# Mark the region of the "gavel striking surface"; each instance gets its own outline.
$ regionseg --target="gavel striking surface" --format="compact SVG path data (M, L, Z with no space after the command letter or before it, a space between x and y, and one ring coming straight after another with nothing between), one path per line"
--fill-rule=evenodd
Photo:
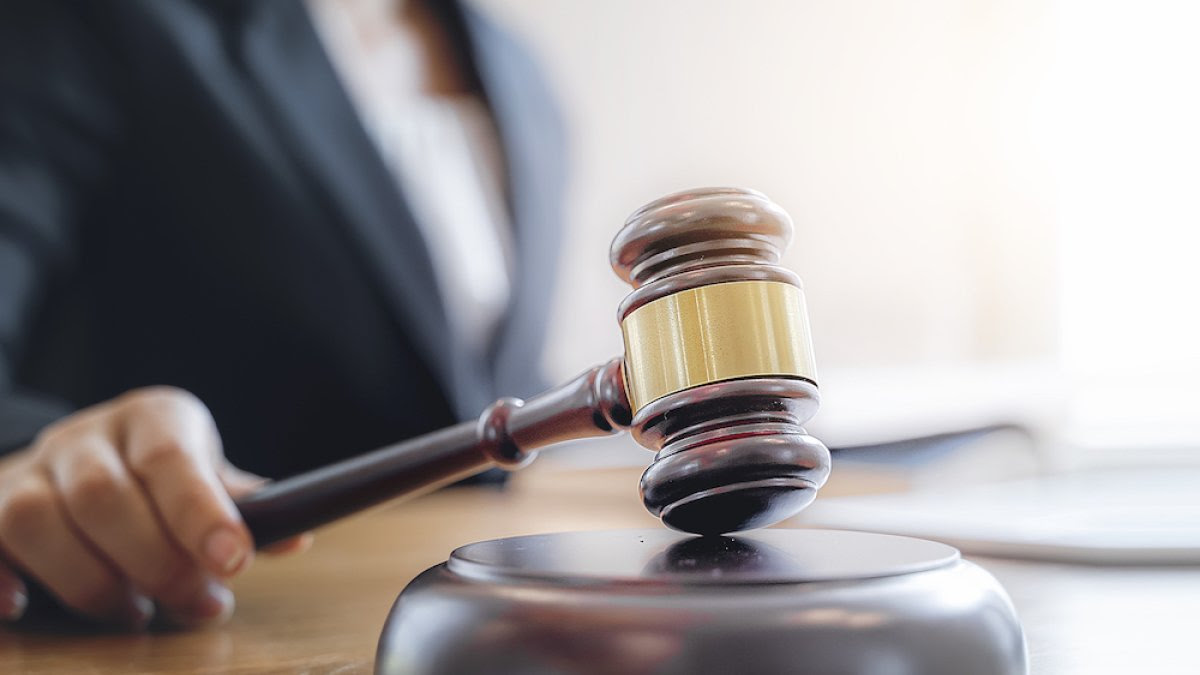
M533 535L470 544L454 551L449 560L422 573L402 592L385 626L376 661L378 673L883 673L961 674L1022 673L1026 670L1024 638L1011 604L996 579L943 544L898 536L826 530L766 530L724 537L698 537L656 529Z

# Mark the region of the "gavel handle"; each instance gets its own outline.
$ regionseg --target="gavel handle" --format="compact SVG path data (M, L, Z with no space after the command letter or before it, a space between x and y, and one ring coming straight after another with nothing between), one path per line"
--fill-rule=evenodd
M491 465L490 459L477 448L476 424L467 422L270 484L235 502L257 545L261 548L296 535L394 497L440 486L479 472Z
M512 470L532 461L535 449L563 441L609 434L627 427L631 416L622 375L622 360L618 358L592 369L567 384L526 401L511 398L499 400L487 408L477 421L466 422L267 485L235 502L256 543L259 549L391 499L432 490L496 466Z

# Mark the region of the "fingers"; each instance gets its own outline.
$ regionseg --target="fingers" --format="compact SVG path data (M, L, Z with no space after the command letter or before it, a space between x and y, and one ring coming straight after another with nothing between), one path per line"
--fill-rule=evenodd
M253 492L271 481L268 479L238 468L227 462L219 469L219 479L230 496L237 499Z
M190 625L220 620L232 611L232 595L226 588L199 568L165 531L137 480L129 474L116 449L106 436L90 434L74 439L70 447L51 454L49 469L53 486L61 497L66 512L78 532L133 585L158 600L161 609L173 623Z
M213 574L225 577L236 574L248 565L253 555L252 540L229 496L217 477L215 464L220 461L219 440L210 416L199 401L187 394L168 390L159 396L139 397L135 410L123 416L123 442L124 462L143 487L160 521L173 540L199 564Z
M26 472L20 474L0 491L0 542L9 560L40 582L66 606L82 614L99 620L132 627L142 627L154 613L150 599L138 593L84 542L70 524L53 487L45 476L37 472Z
M9 622L19 620L24 614L28 601L27 592L24 584L16 573L4 563L0 561L0 620Z
M148 596L157 599L160 611L175 623L190 625L225 618L233 611L232 593L218 579L244 569L252 557L251 539L217 474L217 467L226 465L212 418L196 398L180 390L157 388L137 391L76 413L46 428L31 447L0 460L0 620L21 615L28 600L20 577L35 579L70 609L103 621L131 626L144 625L155 609Z

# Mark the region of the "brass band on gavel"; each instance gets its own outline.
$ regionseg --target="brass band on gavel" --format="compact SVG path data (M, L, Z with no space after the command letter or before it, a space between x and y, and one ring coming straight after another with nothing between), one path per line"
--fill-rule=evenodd
M630 312L621 323L625 347L625 374L627 391L634 413L648 403L675 392L709 383L758 376L796 377L816 382L816 373L803 289L783 281L731 281L683 290L648 303Z

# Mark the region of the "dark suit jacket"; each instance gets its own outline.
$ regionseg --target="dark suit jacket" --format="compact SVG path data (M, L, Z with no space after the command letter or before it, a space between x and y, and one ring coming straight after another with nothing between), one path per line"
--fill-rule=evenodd
M437 293L429 257L397 186L356 118L300 2L288 0L9 0L0 9L0 448L20 447L54 418L135 387L169 383L195 392L213 411L230 457L247 469L274 477L293 473L475 415L496 394L528 395L541 386L536 373L559 236L564 160L560 119L534 61L510 37L470 9L438 5L496 120L504 149L518 263L513 306L487 360L473 359L455 344Z

